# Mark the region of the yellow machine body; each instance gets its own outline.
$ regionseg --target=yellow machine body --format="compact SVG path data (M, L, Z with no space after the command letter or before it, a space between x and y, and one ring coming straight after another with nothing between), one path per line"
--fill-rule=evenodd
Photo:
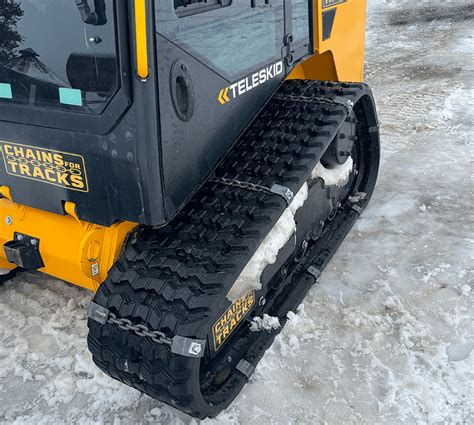
M315 54L296 66L288 79L301 79L351 82L362 82L364 75L365 41L366 23L366 11L367 5L366 0L350 0L342 2L327 0L315 0L314 11L315 32L314 36L315 44ZM323 14L332 9L336 9L336 14L330 37L325 40L323 36ZM324 4L338 3L331 7L323 7Z
M117 258L128 234L136 227L137 223L121 222L110 227L105 227L79 220L73 204L66 203L64 216L59 215L16 204L7 187L1 187L3 197L0 201L0 246L13 239L16 232L33 236L40 241L41 253L45 266L40 271L55 277L94 291L106 279L107 273ZM300 79L360 82L363 78L366 13L366 0L315 0L314 10L315 16L315 51L313 55L297 65L288 79ZM334 8L338 9L329 39L323 40L323 13ZM145 75L147 65L146 50L138 47L134 67ZM15 269L15 265L8 262L4 251L0 249L0 270ZM146 16L142 13L137 15L135 23L137 30L145 27ZM146 38L142 38L136 42L146 43Z
M96 291L99 285L105 280L107 273L119 254L127 235L137 224L126 222L122 222L109 227L105 227L81 221L75 215L75 204L67 203L65 207L67 214L63 216L16 204L9 199L9 192L6 187L2 187L2 194L4 198L0 200L0 246L13 239L16 233L33 236L39 241L41 253L45 266L40 271L52 276L91 290ZM4 251L0 249L0 269L12 269L17 266L8 262Z

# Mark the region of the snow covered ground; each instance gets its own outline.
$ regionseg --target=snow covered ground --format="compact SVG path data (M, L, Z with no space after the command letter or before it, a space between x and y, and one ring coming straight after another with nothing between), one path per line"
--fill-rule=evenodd
M474 133L472 123L474 116L474 62L473 29L474 3L465 0L420 2L391 0L369 0L367 79L376 93L382 125L383 159L379 185L374 200L321 279L320 285L312 289L297 314L291 314L289 323L260 364L252 380L228 411L204 424L431 423L474 423L474 381L473 272L474 256ZM24 274L0 288L0 423L33 424L93 423L128 424L154 423L173 424L198 424L192 419L104 376L92 363L86 347L86 309L91 294L79 289L36 274Z

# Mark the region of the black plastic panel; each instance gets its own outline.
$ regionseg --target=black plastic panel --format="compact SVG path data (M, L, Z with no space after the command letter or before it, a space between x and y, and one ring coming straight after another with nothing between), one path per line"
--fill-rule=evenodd
M331 37L337 9L336 8L323 12L322 20L323 26L323 41L327 40Z

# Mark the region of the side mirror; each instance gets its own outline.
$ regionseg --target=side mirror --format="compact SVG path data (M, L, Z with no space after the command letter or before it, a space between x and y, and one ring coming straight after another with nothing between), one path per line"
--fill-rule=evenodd
M77 6L79 10L82 20L84 23L97 26L104 25L107 23L106 8L105 0L94 0L94 7L95 9L93 13L89 6L89 0L75 0Z
M72 53L69 57L67 63L67 75L69 82L73 88L79 89L84 92L92 92L101 95L106 95L115 90L117 82L117 62L115 56L111 55L97 55L78 53Z

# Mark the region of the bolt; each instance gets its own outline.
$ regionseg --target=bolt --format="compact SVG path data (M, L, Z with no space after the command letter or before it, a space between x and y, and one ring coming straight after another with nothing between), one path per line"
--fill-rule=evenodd
M24 238L25 237L21 234L18 234L17 236L17 240L22 241Z
M266 303L266 301L265 297L261 296L263 297L260 297L259 301L259 305L262 306L264 306Z
M13 218L9 215L8 215L5 220L7 225L9 226L12 225L13 221Z
M96 36L92 37L90 37L89 40L90 43L100 44L102 41L102 39L100 37Z
M31 245L35 246L36 244L37 246L37 240L35 239L31 239Z
M188 353L194 355L194 356L198 356L201 352L202 351L202 347L201 344L193 342L190 346Z

